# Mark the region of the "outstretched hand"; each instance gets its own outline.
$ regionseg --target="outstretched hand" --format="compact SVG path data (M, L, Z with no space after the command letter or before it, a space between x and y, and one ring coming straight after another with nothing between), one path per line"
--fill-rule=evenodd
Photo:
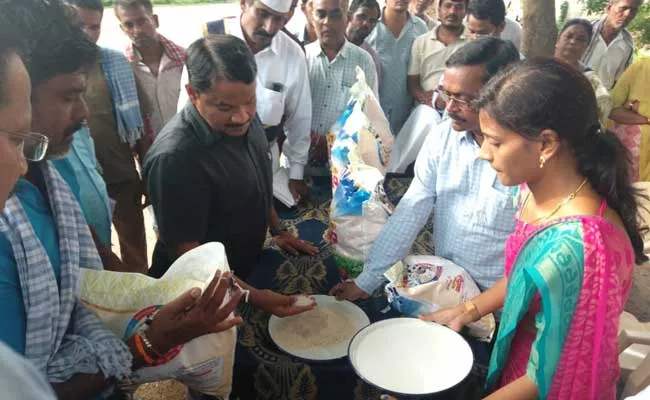
M279 317L285 317L313 310L317 305L315 302L305 306L296 306L295 304L297 299L296 296L287 296L268 290L261 290L257 295L257 299L255 299L255 305L267 312Z
M438 323L444 325L457 332L459 332L471 321L467 321L466 315L463 305L462 305L451 308L445 308L432 313L419 315L419 319Z

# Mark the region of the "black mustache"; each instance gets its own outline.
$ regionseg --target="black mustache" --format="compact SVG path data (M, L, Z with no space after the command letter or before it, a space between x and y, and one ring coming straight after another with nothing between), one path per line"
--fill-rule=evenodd
M270 39L274 36L272 35L267 32L263 30L259 30L255 32L255 35L265 37Z
M66 130L65 134L66 138L68 136L74 135L73 134L81 129L85 125L84 121L81 121L76 124L72 126Z
M448 115L451 119L456 120L462 122L466 122L466 120L465 119L461 117L456 114L450 113L448 113Z
M228 128L235 129L240 129L247 126L249 124L247 123L245 124L228 124L224 125Z

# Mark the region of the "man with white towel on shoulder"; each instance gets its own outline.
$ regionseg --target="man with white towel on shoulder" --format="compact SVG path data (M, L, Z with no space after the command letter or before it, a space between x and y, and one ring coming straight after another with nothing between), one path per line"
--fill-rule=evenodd
M273 161L273 191L276 198L289 207L293 206L299 201L308 197L309 190L304 181L304 169L307 162L311 139L310 134L312 114L312 105L306 59L301 47L282 31L290 12L291 0L241 0L241 15L209 22L204 25L204 35L215 34L229 34L243 39L254 55L258 71L256 82L257 111L271 146ZM180 111L188 101L187 94L182 89L178 107ZM286 137L281 150L277 139L283 129ZM280 152L285 155L288 168L280 168ZM187 68L184 68L181 84L182 88L188 83Z

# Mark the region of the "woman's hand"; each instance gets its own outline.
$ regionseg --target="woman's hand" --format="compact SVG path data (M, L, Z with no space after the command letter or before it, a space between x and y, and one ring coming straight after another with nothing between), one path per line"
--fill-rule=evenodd
M472 317L466 313L465 306L462 304L455 307L442 309L433 313L425 314L419 316L420 320L431 321L447 326L458 333L468 324L472 322Z
M231 272L222 273L218 272L202 294L198 287L186 292L160 309L156 315L146 333L154 349L161 353L165 353L174 347L188 342L193 339L207 334L224 331L242 322L241 317L231 317L243 293L238 289L232 290L230 300L223 304L224 299L230 288Z
M294 315L313 310L316 307L316 303L306 306L295 306L296 298L295 296L287 296L268 290L259 290L251 294L251 303L257 307L278 317L284 317Z

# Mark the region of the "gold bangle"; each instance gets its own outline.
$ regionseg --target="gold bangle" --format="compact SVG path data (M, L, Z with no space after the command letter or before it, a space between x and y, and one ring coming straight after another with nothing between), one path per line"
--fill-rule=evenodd
M481 317L480 313L474 302L470 300L469 300L464 303L464 313L472 315L473 321L478 321Z

